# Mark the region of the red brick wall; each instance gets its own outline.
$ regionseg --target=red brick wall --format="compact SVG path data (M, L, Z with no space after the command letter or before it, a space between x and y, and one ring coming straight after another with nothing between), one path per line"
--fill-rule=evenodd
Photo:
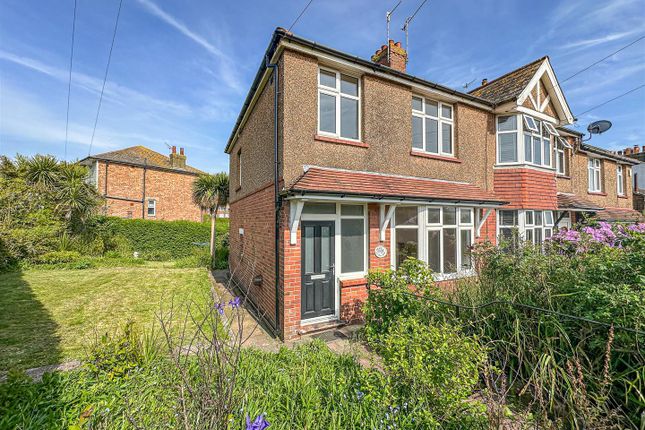
M494 172L494 191L497 196L506 201L511 203L503 208L506 209L519 209L524 208L548 210L553 210L557 209L557 194L555 174L551 172L546 172L528 168L513 168L511 169L496 169Z
M266 319L275 322L275 316L274 223L274 195L273 184L269 184L256 192L230 203L229 260L229 269L233 277L243 288L247 289L250 298L257 306ZM252 282L253 278L259 275L263 277L262 285L256 287ZM240 235L240 228L244 229L244 234Z
M168 220L178 220L201 221L201 209L191 201L192 185L196 176L147 168L145 180L145 194L144 203L139 202L143 196L144 189L143 184L144 169L140 167L110 163L107 168L107 191L105 186L106 162L99 162L97 187L100 194L114 197L125 198L138 201L129 201L107 198L106 203L105 214L112 216L153 219ZM146 208L148 199L156 199L156 216L148 218Z

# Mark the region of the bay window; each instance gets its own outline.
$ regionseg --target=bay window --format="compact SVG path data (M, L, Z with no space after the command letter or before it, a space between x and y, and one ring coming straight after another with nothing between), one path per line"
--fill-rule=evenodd
M594 158L590 158L588 161L588 192L602 192L601 181L601 163L600 159Z
M412 131L413 129L412 149L438 155L450 156L454 156L453 133L453 110L452 105L430 100L419 96L412 96Z
M417 258L427 263L430 269L439 276L452 274L472 270L471 247L473 243L474 233L474 208L463 208L452 206L433 206L411 207L401 206L396 208L395 215L394 242L395 252L394 263L397 268L409 256Z
M617 194L621 196L625 194L624 189L624 179L623 166L621 165L617 165Z
M498 147L497 151L498 155L498 163L511 163L518 162L518 154L517 145L518 141L517 136L517 115L512 115L510 116L499 116L497 119L497 141Z
M318 92L318 103L319 107L318 118L318 132L323 135L352 140L360 140L360 90L359 79L335 71L324 69L319 69Z
M553 166L553 147L552 138L556 139L559 134L553 125L547 122L538 120L528 115L506 115L497 117L497 160L500 164L521 162L549 168ZM521 153L523 158L519 159Z

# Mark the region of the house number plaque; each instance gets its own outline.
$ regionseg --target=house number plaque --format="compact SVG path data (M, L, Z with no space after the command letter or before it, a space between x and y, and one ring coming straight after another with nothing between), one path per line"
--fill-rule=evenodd
M382 258L386 256L387 255L387 251L386 247L380 245L375 248L374 253L377 258Z

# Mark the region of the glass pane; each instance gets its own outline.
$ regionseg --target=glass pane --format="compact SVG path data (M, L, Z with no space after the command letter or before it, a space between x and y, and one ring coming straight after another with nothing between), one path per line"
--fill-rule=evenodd
M453 273L457 271L456 261L456 229L452 228L443 230L443 273Z
M412 100L412 109L418 111L423 111L423 104L422 99L417 97L413 97Z
M336 203L305 203L303 208L302 213L309 214L336 214Z
M430 118L425 118L426 136L426 152L438 153L438 121Z
M320 242L321 250L321 272L326 272L330 270L330 253L331 239L330 234L331 230L329 226L321 226L321 238Z
M364 207L361 205L341 205L341 215L352 216L362 216Z
M500 216L500 220L499 224L501 225L508 226L514 226L516 223L516 211L502 210L504 211L499 211Z
M441 273L441 255L440 230L433 230L428 232L428 265L431 270L436 273Z
M564 153L563 151L559 151L558 154L558 173L560 173L564 174L565 172L565 162Z
M453 119L452 118L452 107L447 105L442 104L441 114L443 118Z
M303 238L305 254L305 273L313 273L314 269L314 226L306 226L304 229L304 238Z
M545 228L544 231L544 238L550 238L552 235L552 229L550 228Z
M423 118L415 116L413 116L412 119L413 143L413 148L423 149Z
M407 228L405 229L396 229L396 266L399 267L402 262L408 257L418 258L418 233L416 228Z
M436 102L430 101L426 101L425 107L426 109L425 113L428 115L436 117L438 116L438 103Z
M336 74L332 72L321 70L320 73L320 85L336 89Z
M526 211L525 214L525 224L529 225L533 225L534 223L533 211Z
M395 208L395 218L396 226L409 225L409 226L413 225L416 226L418 222L418 211L416 206L403 206Z
M551 211L545 211L544 214L544 221L545 225L553 225L553 212Z
M358 96L358 80L359 79L344 75L341 75L341 93L353 96Z
M542 211L535 211L535 225L540 226L542 225Z
M499 162L517 162L517 133L505 133L498 135L499 147Z
M498 131L513 131L517 129L517 121L516 116L501 116L499 117L498 118Z
M341 97L341 137L353 139L358 139L358 100L350 99L345 97Z
M472 222L472 213L471 209L460 208L460 222L463 224L471 224Z
M456 208L454 207L444 207L443 210L443 225L455 225L456 223Z
M534 158L533 162L536 164L540 164L542 163L541 158L541 152L542 154L541 145L541 139L537 137L533 137L533 154Z
M550 140L544 139L543 142L543 164L549 166L551 165L551 145Z
M441 209L439 208L428 208L427 211L427 217L428 223L433 224L440 224L441 222Z
M334 133L336 132L336 97L328 94L320 93L320 130L325 132Z
M529 134L524 134L525 159L526 162L532 162L532 136Z
M534 243L537 244L542 244L543 240L542 239L542 229L540 228L536 228L534 231L535 236L535 240Z
M472 234L471 230L460 230L460 244L461 270L467 270L472 268L471 248L472 242Z
M442 123L442 152L452 154L452 124Z
M359 272L364 270L364 219L341 219L341 273Z
M533 231L532 229L528 229L527 231L526 229L525 235L524 237L525 241L533 243L534 238L533 235Z

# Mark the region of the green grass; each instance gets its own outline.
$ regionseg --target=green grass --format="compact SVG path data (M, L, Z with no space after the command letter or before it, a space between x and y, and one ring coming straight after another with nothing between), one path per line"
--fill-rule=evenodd
M205 298L210 286L206 269L192 268L174 268L172 262L160 263L148 263L141 267L109 267L81 270L30 270L0 274L0 371L29 368L83 358L85 349L98 334L115 331L130 319L143 328L150 327L156 319L155 314L163 303L167 306L174 297L175 303L193 300L200 302Z

